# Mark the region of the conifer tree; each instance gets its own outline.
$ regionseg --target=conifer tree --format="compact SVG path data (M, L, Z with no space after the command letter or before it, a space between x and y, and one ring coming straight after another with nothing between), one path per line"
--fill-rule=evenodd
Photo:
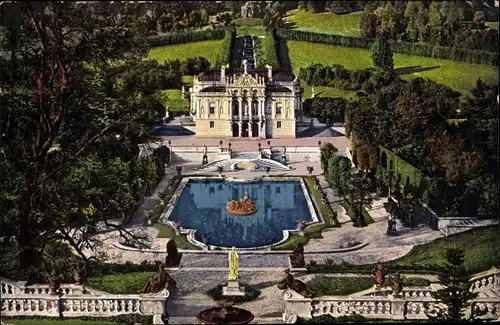
M391 71L394 67L393 57L393 53L391 45L386 39L382 38L377 38L377 39L372 46L371 51L372 49L371 59L372 57L374 67L381 68L381 69Z

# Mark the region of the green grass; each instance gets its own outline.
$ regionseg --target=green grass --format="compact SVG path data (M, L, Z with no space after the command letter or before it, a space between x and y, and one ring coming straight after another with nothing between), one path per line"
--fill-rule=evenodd
M179 249L192 250L200 250L201 248L192 244L187 240L186 235L176 235L174 230L169 226L164 224L157 223L154 227L158 229L159 231L157 238L173 238L175 241Z
M108 275L97 277L90 277L88 280L88 287L107 292L113 294L138 294L144 287L148 280L155 272L131 272L133 273L128 273Z
M182 44L157 47L151 48L147 58L151 60L156 60L160 63L170 60L175 60L177 59L181 61L185 60L189 58L201 56L206 58L210 62L211 66L215 65L216 58L222 45L223 40L213 40L209 41L202 41Z
M327 12L317 13L313 13L302 10L292 10L287 13L286 21L290 24L290 28L305 31L318 33L333 34L354 37L360 37L360 19L362 12L358 12L342 15Z
M325 229L333 227L339 227L341 224L332 225L332 214L333 212L329 204L323 204L321 201L322 196L320 190L314 188L314 177L308 176L303 178L304 179L310 192L318 207L323 218L325 223L311 226L306 229L303 236L302 235L294 234L290 235L289 239L283 243L272 248L274 250L291 250L296 247L298 243L307 244L311 238L323 238L321 234Z
M6 324L19 325L60 325L58 324L67 325L115 325L119 323L109 321L95 320L89 320L67 319L61 319L63 320L57 319L6 319L5 322Z
M314 86L315 93L315 97L322 97L331 98L340 97L348 99L356 97L356 91L347 91L340 89L331 87L321 86ZM312 86L311 86L304 82L302 82L301 85L304 89L304 93L302 97L303 101L307 99L311 98Z
M485 25L489 28L498 30L499 28L499 22L486 22Z
M416 77L425 77L447 86L463 94L469 94L470 90L475 86L476 81L479 77L488 83L498 84L498 74L497 67L485 65L480 65L454 61L399 54L394 54L395 68L399 68L420 67L424 68L437 67L435 69L419 72L410 72L401 76L406 79ZM314 43L293 41L288 41L288 49L293 72L298 75L300 68L309 66L312 63L319 63L325 65L340 64L351 70L355 70L364 69L372 66L372 62L369 50Z
M313 297L317 297L331 295L342 295L340 296L349 295L373 287L375 278L369 277L333 277L317 276L312 279L306 283L308 288L312 291Z
M188 99L181 99L181 97L182 91L177 89L169 89L161 91L162 94L166 95L166 98L163 104L166 108L167 106L170 111L189 111L190 107L190 103Z
M427 244L416 246L405 256L390 263L394 265L409 266L414 263L423 264L441 264L445 262L444 252L446 248L450 248L455 247L463 249L465 253L464 260L469 272L474 273L490 269L492 266L500 267L500 230L497 225L492 227L486 227L438 239Z
M236 27L237 31L237 36L264 36L265 32L265 30L263 26L238 26Z
M260 18L239 18L232 21L234 22L236 26L262 26L263 24L263 20Z

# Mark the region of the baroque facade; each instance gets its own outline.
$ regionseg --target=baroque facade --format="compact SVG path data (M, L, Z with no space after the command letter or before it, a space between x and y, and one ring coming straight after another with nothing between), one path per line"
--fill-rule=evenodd
M194 78L191 90L191 116L196 123L196 137L225 138L296 138L296 120L302 118L302 94L299 80L291 73L280 71L274 72L270 66L265 69L253 69L249 71L245 63L242 70L230 71L226 74L227 67L223 67L219 70L210 70Z

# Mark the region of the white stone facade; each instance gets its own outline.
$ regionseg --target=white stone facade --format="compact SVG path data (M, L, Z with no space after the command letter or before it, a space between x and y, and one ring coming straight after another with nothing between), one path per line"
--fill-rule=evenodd
M239 138L296 138L296 119L302 119L302 94L299 80L290 73L279 71L273 73L272 68L268 66L267 71L262 69L253 69L249 72L246 64L243 70L226 74L226 66L218 70L211 70L193 79L193 86L190 90L191 96L191 116L196 124L196 137Z

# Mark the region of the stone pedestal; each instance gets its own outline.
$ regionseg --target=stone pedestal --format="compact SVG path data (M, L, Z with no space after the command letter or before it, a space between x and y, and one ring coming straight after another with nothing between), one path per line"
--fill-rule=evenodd
M223 288L223 296L245 296L244 287L240 287L239 284L238 280L229 280L226 287L225 285Z

